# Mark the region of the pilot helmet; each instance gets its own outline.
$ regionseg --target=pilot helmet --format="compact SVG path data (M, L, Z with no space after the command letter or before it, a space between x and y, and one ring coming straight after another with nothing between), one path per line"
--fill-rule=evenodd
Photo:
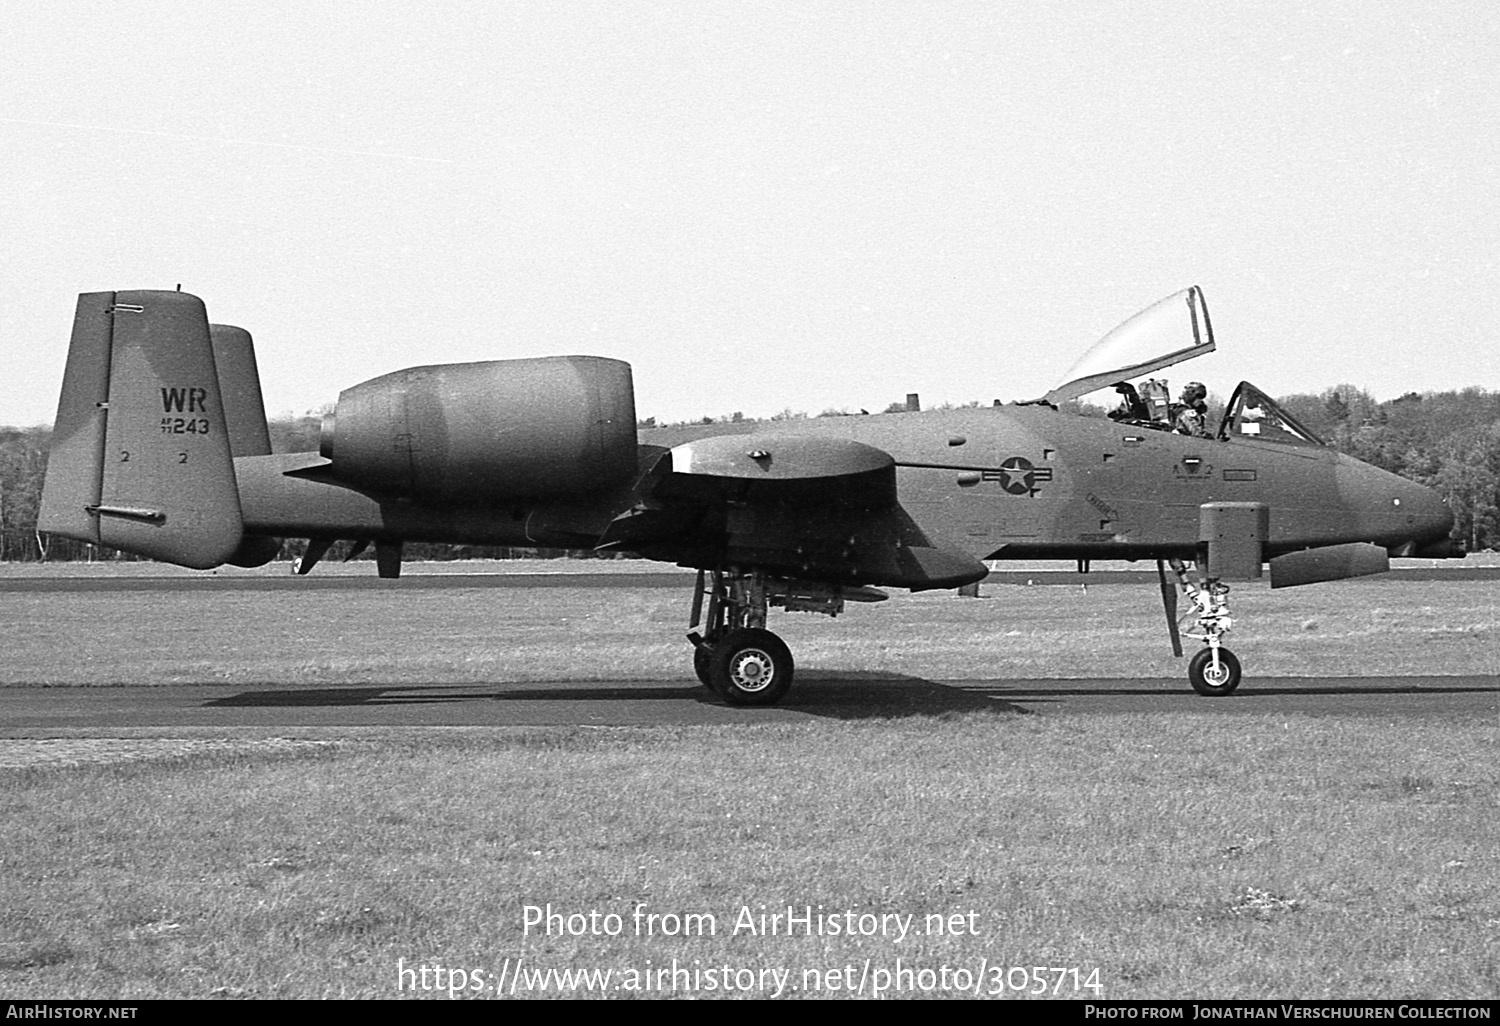
M1207 391L1205 386L1199 382L1189 382L1183 389L1182 397L1184 402L1193 402L1199 400L1206 399Z

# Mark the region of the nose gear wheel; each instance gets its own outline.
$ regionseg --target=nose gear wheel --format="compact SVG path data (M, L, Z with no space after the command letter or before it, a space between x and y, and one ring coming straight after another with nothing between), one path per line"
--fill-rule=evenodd
M1241 668L1237 657L1228 649L1220 647L1216 650L1205 648L1194 655L1189 665L1189 680L1197 694L1209 697L1218 697L1230 694L1238 687L1241 677Z
M1175 592L1169 592L1164 571L1158 569L1162 574L1163 597L1167 602L1168 619L1176 654L1180 655L1180 636L1200 640L1207 646L1195 654L1188 665L1189 683L1198 694L1208 697L1222 697L1233 693L1241 682L1241 668L1238 658L1221 643L1234 623L1229 614L1229 586L1212 577L1195 583L1182 560L1172 559L1170 565L1178 580L1178 584L1190 607L1179 623L1175 619Z

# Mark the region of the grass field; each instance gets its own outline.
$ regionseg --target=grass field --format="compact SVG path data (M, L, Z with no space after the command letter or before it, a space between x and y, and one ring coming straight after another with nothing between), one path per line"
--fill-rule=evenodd
M588 981L611 995L836 994L1021 996L1043 984L1051 995L1116 997L1500 997L1500 773L1494 765L1500 722L1212 714L1023 715L997 711L703 727L426 729L132 738L63 765L0 769L0 993L6 997L421 996L539 996L565 984L545 971L611 972ZM167 682L311 684L685 678L685 596L659 589L387 592L7 594L3 684L100 685ZM935 681L1119 675L1177 679L1152 588L988 587L983 601L907 595L839 617L779 616L775 624L807 669L903 673ZM1369 581L1282 592L1236 589L1234 646L1254 674L1496 673L1500 611L1483 584ZM739 915L785 914L787 906L873 930L870 936L734 931ZM527 908L550 906L565 919L527 931Z
M94 685L181 683L421 683L625 679L682 679L690 674L684 640L690 596L676 589L581 588L412 590L396 598L389 589L291 592L22 592L4 594L7 647L0 684ZM773 628L785 637L802 668L899 674L936 680L1103 676L1182 678L1182 663L1171 656L1155 585L1051 586L986 585L978 602L946 593L896 594L887 603L852 605L837 621L810 614L773 615ZM1263 584L1237 587L1232 594L1236 628L1228 643L1244 662L1247 675L1337 677L1365 674L1490 674L1500 662L1500 595L1486 582L1365 580L1272 592Z

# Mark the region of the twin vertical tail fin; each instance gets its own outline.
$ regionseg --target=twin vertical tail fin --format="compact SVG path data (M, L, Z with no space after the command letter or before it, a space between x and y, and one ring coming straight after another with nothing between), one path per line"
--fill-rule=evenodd
M214 344L203 301L181 292L133 291L82 294L79 298L38 519L39 530L120 549L196 569L215 567L231 559L242 540L241 510L232 457L231 426L236 447L269 451L263 410L258 412L259 436L247 400L236 400L245 412L234 424L226 414ZM258 380L252 405L260 407Z
M209 329L231 452L233 457L270 455L272 450L252 339L249 332L240 327L210 323Z

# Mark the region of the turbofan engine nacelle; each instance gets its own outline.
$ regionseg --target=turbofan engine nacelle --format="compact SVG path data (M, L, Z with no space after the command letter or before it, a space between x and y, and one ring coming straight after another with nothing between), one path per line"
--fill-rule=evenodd
M323 424L320 449L335 477L363 490L420 499L469 502L553 499L613 486L637 472L637 438L631 369L626 362L604 358L572 356L416 367L384 375L346 389Z

